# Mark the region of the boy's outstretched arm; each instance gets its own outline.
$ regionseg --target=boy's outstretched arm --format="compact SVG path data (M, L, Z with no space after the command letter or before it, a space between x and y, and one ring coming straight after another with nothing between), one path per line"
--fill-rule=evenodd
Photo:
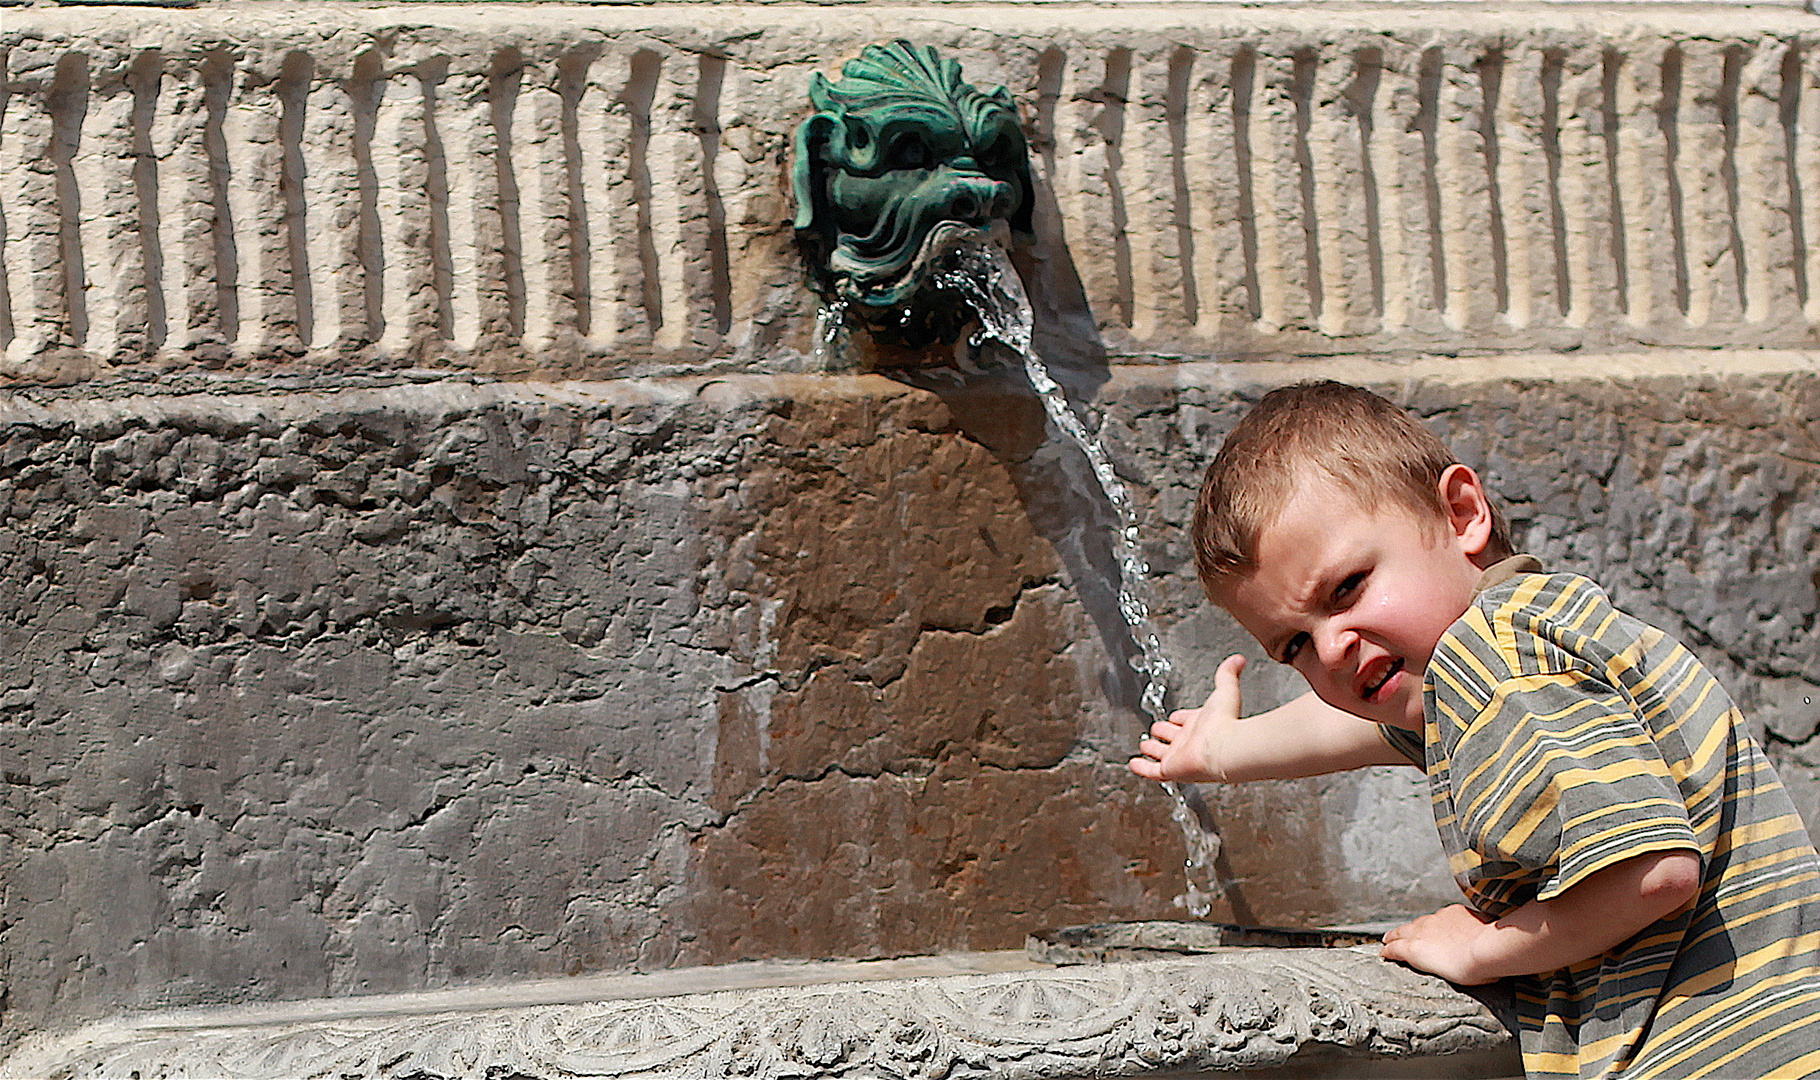
M1276 709L1243 719L1239 677L1247 661L1236 653L1224 660L1216 672L1214 689L1200 709L1179 710L1152 725L1149 736L1140 742L1141 755L1129 761L1131 771L1152 780L1233 783L1267 779L1287 779L1348 770L1374 764L1410 764L1385 741L1376 724L1334 708L1309 692Z
M1462 905L1452 905L1387 933L1381 955L1463 985L1479 985L1504 977L1556 970L1606 952L1687 903L1700 890L1700 861L1691 849L1642 854L1600 870L1549 901L1532 901L1493 921Z

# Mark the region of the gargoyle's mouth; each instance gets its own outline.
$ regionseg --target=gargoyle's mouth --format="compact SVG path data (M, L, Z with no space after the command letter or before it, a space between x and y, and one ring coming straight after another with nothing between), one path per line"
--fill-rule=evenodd
M871 271L871 276L864 276L842 264L841 251L837 251L830 261L831 267L849 274L840 280L839 288L847 298L873 307L894 307L905 303L923 288L937 265L960 246L1005 239L1010 231L1004 219L997 219L983 226L955 220L942 220L929 229L921 244L897 273L885 277L876 266L864 267Z
M827 259L841 293L850 300L872 307L888 307L902 303L919 288L930 259L940 255L944 243L937 234L957 228L973 233L1004 217L1014 191L1010 184L975 173L934 176L913 194L894 199L881 208L866 235L844 234Z

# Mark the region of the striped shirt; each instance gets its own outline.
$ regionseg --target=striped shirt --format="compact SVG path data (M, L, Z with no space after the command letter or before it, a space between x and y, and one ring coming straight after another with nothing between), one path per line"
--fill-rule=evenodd
M1820 1077L1820 859L1792 802L1725 692L1689 651L1662 632L1616 610L1596 584L1572 574L1546 574L1526 557L1490 569L1473 607L1443 635L1427 667L1422 747L1437 823L1457 881L1473 907L1495 918L1531 900L1550 900L1601 869L1646 853L1689 849L1701 857L1703 885L1696 901L1608 952L1563 969L1517 979L1520 1046L1529 1077ZM1411 739L1386 729L1393 745L1413 750Z

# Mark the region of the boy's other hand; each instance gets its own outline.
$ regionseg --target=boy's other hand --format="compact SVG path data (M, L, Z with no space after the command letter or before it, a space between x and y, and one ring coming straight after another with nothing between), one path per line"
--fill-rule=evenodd
M1555 970L1598 956L1647 929L1651 924L1692 903L1702 887L1702 859L1694 849L1646 852L1598 870L1548 901L1529 901L1494 921L1458 904L1415 920L1386 934L1381 955L1463 985L1478 985L1502 977Z
M1199 709L1177 710L1151 726L1149 736L1140 742L1141 756L1130 759L1129 768L1138 775L1156 781L1228 782L1220 752L1227 725L1239 721L1241 706L1240 675L1246 664L1244 656L1235 653L1224 660L1216 671L1214 689Z
M1476 964L1477 944L1488 932L1493 920L1466 905L1454 904L1387 932L1380 955L1385 959L1401 962L1459 985L1479 985L1497 980L1497 974L1486 975Z

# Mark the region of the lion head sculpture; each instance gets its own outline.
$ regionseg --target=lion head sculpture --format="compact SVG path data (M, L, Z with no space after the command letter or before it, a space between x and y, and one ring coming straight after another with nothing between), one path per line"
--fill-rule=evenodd
M816 111L797 131L793 180L797 209L794 225L816 289L841 302L877 336L916 347L954 338L968 317L964 306L932 284L924 271L942 235L989 229L1002 220L1017 234L1031 233L1032 191L1027 145L1012 99L1002 86L985 93L962 80L959 63L900 39L886 46L868 45L833 84L818 73L810 85L810 100Z

